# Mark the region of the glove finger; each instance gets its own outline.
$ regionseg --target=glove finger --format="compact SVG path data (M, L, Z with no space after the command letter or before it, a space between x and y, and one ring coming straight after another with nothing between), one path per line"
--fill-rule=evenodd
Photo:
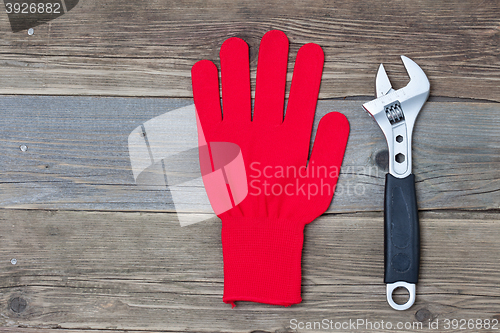
M309 173L317 181L323 180L323 183L328 184L332 188L331 195L333 197L333 190L338 178L345 151L350 129L348 120L343 114L336 112L330 112L321 119L318 128L310 160L308 165Z
M282 31L276 30L271 30L264 35L261 41L259 51L256 83L255 102L253 120L264 123L268 126L275 126L279 125L283 122L283 118L285 94L289 43L287 37Z
M251 121L251 101L250 80L249 57L249 51L248 44L239 38L233 37L225 41L222 46L220 52L222 89L223 115L223 121L240 122Z
M311 221L318 216L324 213L330 205L333 197L339 174L349 134L349 124L346 117L342 114L337 112L331 112L324 116L320 121L315 139L313 148L308 166L307 175L309 175L307 187L308 200L314 200L314 204L309 211Z
M211 61L205 60L201 60L194 65L191 70L193 97L197 113L199 117L201 125L204 130L205 134L208 134L209 130L222 121L222 117L220 101L219 83L218 76L218 71L216 67Z
M305 163L309 152L309 144L319 91L324 61L324 52L318 44L309 43L300 48L297 55L294 70L287 109L285 117L284 123L294 135L298 154L303 154L298 158Z

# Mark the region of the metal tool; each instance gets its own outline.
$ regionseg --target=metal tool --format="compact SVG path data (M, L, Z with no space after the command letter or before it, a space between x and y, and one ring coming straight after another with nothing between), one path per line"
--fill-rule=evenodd
M420 244L418 213L415 190L415 182L412 167L411 147L413 127L419 112L429 96L430 84L423 70L413 61L405 56L400 56L410 78L410 82L403 88L397 90L393 89L383 65L380 65L376 78L376 99L363 104L364 109L370 113L382 130L387 140L389 155L389 172L386 176L385 191L384 216L385 258L384 263L385 269L384 280L386 284L387 300L391 307L397 310L405 310L413 306L416 296L416 284L418 280L420 252ZM393 299L393 291L401 287L407 289L409 296L408 302L398 305Z

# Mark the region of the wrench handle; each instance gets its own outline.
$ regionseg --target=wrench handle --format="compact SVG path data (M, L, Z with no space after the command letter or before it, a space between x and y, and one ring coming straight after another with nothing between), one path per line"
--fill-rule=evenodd
M385 201L384 218L385 226L384 230L385 242L385 266L384 283L404 282L416 284L418 280L419 270L420 248L420 242L418 212L415 188L415 176L411 174L404 178L397 178L388 173L386 176L385 189Z

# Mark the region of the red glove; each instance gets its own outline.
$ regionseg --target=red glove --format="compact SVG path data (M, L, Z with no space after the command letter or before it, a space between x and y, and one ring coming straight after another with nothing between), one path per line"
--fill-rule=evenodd
M214 147L223 141L239 145L243 159L249 192L241 202L225 212L216 212L222 221L222 239L224 263L224 292L223 301L234 305L234 301L249 301L287 306L301 302L301 260L304 226L326 211L332 200L349 133L349 125L345 116L335 112L329 113L321 119L309 163L308 158L311 134L323 68L324 55L320 46L312 43L302 46L298 52L285 117L283 117L289 43L285 33L275 30L265 34L261 42L258 61L254 111L252 116L248 44L238 38L231 38L225 41L220 49L223 113L222 117L219 91L218 70L212 62L205 60L197 62L192 69L193 96L199 119L208 147ZM208 166L215 172L214 157L204 158L200 152L200 161L202 170ZM208 186L214 185L204 181L211 202L218 200ZM231 185L225 189L231 193Z

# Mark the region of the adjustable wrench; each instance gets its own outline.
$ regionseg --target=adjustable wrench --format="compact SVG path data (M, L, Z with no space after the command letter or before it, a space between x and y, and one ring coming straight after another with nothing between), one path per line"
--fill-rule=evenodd
M387 301L392 308L398 310L406 310L413 305L416 295L416 284L418 280L420 252L420 244L418 213L415 190L415 181L412 172L411 144L414 124L420 110L429 96L430 84L423 70L413 61L405 56L400 56L410 78L410 82L405 87L398 90L393 89L383 65L380 65L376 78L376 99L363 104L364 109L370 113L382 130L386 138L389 154L389 172L386 176L385 188L384 219L385 257L384 264L385 268L384 279L386 286ZM392 295L394 290L401 287L407 289L410 297L405 304L397 304L393 299Z

